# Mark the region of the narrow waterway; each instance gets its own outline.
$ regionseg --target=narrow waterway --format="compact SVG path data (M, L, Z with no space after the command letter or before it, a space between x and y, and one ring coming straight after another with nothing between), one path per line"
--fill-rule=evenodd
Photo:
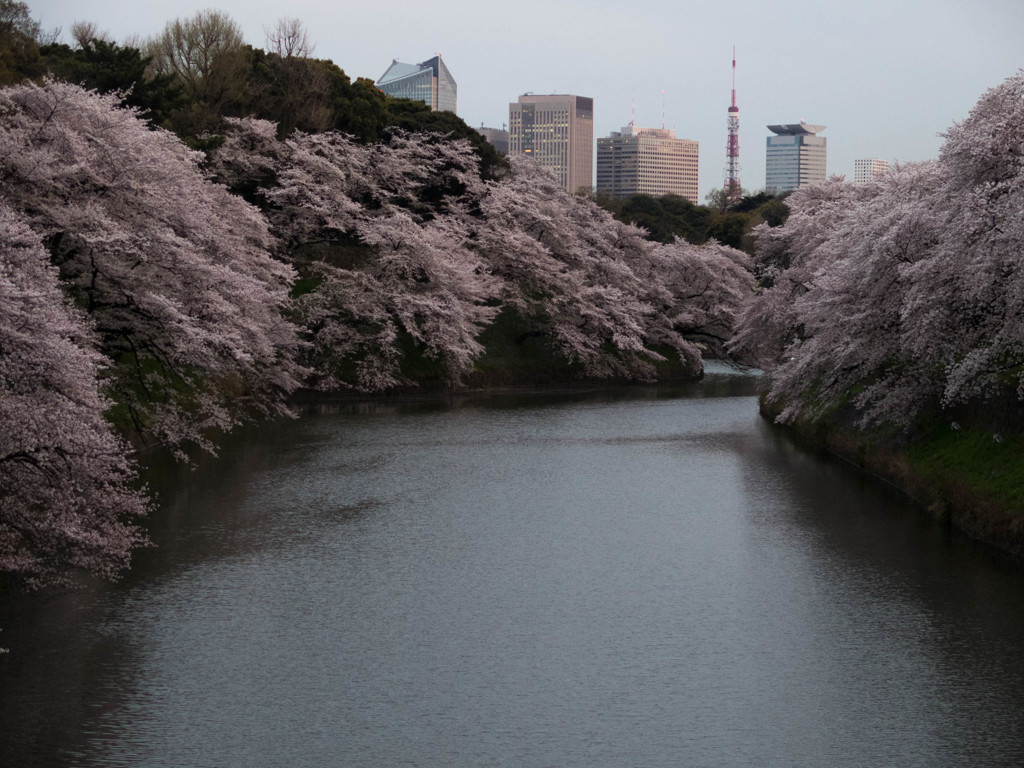
M581 767L740 766L1007 766L1024 764L1024 570L926 520L891 491L794 446L757 416L754 378L718 371L696 386L616 392L467 397L448 402L348 403L320 407L300 419L245 430L229 438L220 458L190 472L168 466L150 481L162 501L150 524L157 547L142 553L125 581L48 599L5 598L0 604L0 710L0 765L14 767L436 766Z

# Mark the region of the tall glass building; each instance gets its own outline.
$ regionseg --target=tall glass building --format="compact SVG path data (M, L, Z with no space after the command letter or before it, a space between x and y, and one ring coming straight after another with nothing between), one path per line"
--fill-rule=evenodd
M802 122L796 124L774 125L766 126L776 135L767 137L766 162L766 191L774 195L826 180L826 161L827 139L816 134L825 130L826 126L809 124Z
M589 194L593 188L594 143L593 122L594 99L572 95L541 95L525 94L509 106L509 154L533 157L541 164L552 169L565 189L574 194L583 189Z
M450 72L441 59L439 54L426 61L416 64L406 64L395 59L376 83L377 87L387 95L397 98L406 98L423 102L436 111L457 112L457 85Z
M672 194L681 196L698 204L698 142L686 139L677 139L672 129L641 128L629 124L619 132L612 132L610 136L597 139L597 191L618 198L641 194L657 196Z

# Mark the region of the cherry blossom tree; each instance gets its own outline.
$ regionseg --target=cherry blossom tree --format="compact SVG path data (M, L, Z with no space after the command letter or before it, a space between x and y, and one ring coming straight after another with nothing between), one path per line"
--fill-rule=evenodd
M531 162L514 160L507 174L482 182L479 161L470 144L435 135L392 131L389 141L364 147L339 134L295 135L280 142L271 123L237 119L212 164L215 174L232 188L243 190L264 209L285 252L313 286L294 302L300 318L310 331L321 387L348 384L372 390L412 383L400 373L411 351L439 362L446 382L457 383L483 351L478 336L499 313L514 313L527 336L538 337L584 376L651 380L657 364L670 349L693 371L699 371L702 348L721 352L742 296L750 291L749 263L743 254L715 243L699 249L680 243L658 247L644 239L640 230L620 223L590 201L562 191L548 171Z
M1024 70L984 94L963 123L955 124L946 134L939 160L947 178L944 193L948 206L941 243L931 264L914 272L918 282L910 299L912 311L928 311L933 324L941 326L947 367L944 402L951 403L997 395L1008 386L1024 399L1024 271L1021 264L1024 240ZM929 305L927 293L937 294ZM944 301L943 307L931 306Z
M724 342L731 334L733 317L751 290L749 259L740 252L716 243L696 247L679 240L667 245L647 242L639 229L619 222L590 200L565 193L550 174L534 162L514 158L509 176L489 184L487 194L479 204L483 217L474 241L495 273L504 279L503 303L533 323L535 332L545 335L564 357L580 365L585 376L650 380L656 376L654 365L670 349L694 372L700 371L703 352L724 353Z
M912 325L904 310L909 285L908 268L931 255L936 229L935 191L940 179L935 164L898 167L882 180L866 186L846 185L843 206L830 217L826 238L816 237L810 261L814 268L804 290L792 302L792 313L798 319L799 333L787 351L789 355L774 372L773 396L788 402L782 418L800 414L816 417L848 399L859 409L866 423L888 422L906 423L925 403L936 399L934 381L923 369L928 364L910 352L907 343Z
M783 228L758 230L761 275L765 288L745 311L730 349L751 359L772 373L770 398L784 403L780 419L818 418L837 406L852 405L863 424L909 425L923 411L1001 398L1024 398L1024 280L1019 261L1024 247L1024 72L985 94L966 120L950 129L938 161L898 167L883 179L860 187L834 180L794 193L787 202L793 213Z
M754 231L758 246L754 269L763 289L744 310L729 346L733 354L767 371L772 371L791 356L790 347L802 342L801 319L795 310L795 301L809 289L818 263L818 247L826 241L836 222L846 209L851 189L839 178L834 177L825 183L796 190L786 201L792 221L781 227L758 226Z
M69 84L50 82L40 86L28 84L0 91L0 194L44 240L64 282L96 328L101 350L112 363L104 381L117 406L114 412L140 431L176 448L190 441L211 448L207 433L210 428L227 429L250 413L269 414L286 412L285 397L297 387L304 371L292 360L297 341L294 327L282 317L295 272L270 257L272 238L258 210L205 177L199 166L199 157L168 132L149 129L132 109L118 108L116 95L100 95Z
M294 310L310 335L310 360L319 387L353 386L371 392L413 383L401 371L412 351L436 363L442 383L456 384L482 350L476 337L497 311L487 303L495 294L496 282L467 245L468 234L463 223L469 188L481 186L477 159L468 143L395 131L388 142L363 146L340 134L296 134L284 141L276 140L274 125L259 120L236 120L212 164L217 175L236 188L252 187L254 177L266 183L255 191L285 249L285 257L294 262L313 287L295 299Z
M649 378L654 374L650 363L659 357L643 345L645 317L654 311L642 302L640 282L614 247L644 247L638 231L621 224L591 202L567 194L548 171L535 163L514 158L509 176L491 184L479 205L483 215L473 242L492 270L503 282L501 304L518 312L568 360L581 366L584 375L598 377L615 376Z
M646 331L648 342L673 345L684 358L699 363L700 358L709 355L720 358L731 357L727 345L733 335L737 318L752 294L754 286L750 257L734 248L713 242L699 246L677 238L672 244L656 244L648 253L641 267L634 267L646 291L645 298L655 309L660 322ZM675 336L682 337L684 345L675 340Z
M128 564L131 551L146 540L132 520L145 513L148 504L137 486L133 467L125 457L127 448L112 433L102 414L109 404L100 394L97 377L104 362L94 348L94 340L83 313L71 307L59 288L57 270L51 266L37 234L7 206L0 202L0 425L0 569L30 586L65 582L72 571L79 569L112 579Z

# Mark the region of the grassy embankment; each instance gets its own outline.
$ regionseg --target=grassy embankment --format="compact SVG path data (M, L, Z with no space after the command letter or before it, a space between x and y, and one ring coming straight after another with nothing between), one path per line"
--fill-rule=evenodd
M945 420L918 427L911 434L859 430L851 426L848 419L829 419L813 422L799 422L789 427L806 443L825 450L898 487L930 514L975 539L1020 558L1024 558L1024 435L995 433L990 426L982 427ZM772 420L780 408L765 403L762 397L762 415Z

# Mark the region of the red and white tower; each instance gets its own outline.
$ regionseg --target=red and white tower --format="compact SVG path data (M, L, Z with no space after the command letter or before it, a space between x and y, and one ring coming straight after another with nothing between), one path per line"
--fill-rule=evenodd
M723 190L725 191L729 200L734 201L738 200L742 194L740 178L739 149L739 110L736 104L735 74L736 70L735 45L734 47L732 65L732 81L731 104L728 110L728 121L727 158Z

